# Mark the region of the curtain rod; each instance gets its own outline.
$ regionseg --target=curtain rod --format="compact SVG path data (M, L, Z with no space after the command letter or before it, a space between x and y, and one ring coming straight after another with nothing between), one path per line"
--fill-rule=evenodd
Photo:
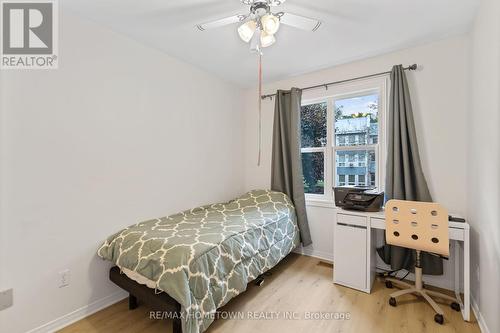
M392 72L390 71L385 71L387 72L383 72L357 77L348 79L332 82L302 88L303 91L308 90L315 89L323 87L327 90L328 86L349 82L362 79L370 78L383 75L389 74ZM407 70L416 70L418 66L416 65L418 64L413 64L411 65L402 69ZM262 95L261 98L263 100L267 98L272 99L275 95L276 97L276 93L272 94Z

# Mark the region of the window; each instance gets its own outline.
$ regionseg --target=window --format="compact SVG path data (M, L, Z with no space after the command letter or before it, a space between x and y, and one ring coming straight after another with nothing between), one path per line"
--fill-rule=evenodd
M385 156L384 135L384 128L386 92L386 78L378 78L361 81L351 84L333 87L326 91L332 95L308 100L305 94L301 114L301 149L305 191L308 200L314 199L333 200L333 186L362 186L379 187L383 182L383 171L380 167L381 159Z
M305 153L302 153L302 163L304 179L304 187L305 193L320 194L324 194L324 153L320 152L309 152Z
M301 106L301 149L303 173L304 178L303 180L305 193L320 195L325 195L325 160L327 140L327 102L321 102Z
M345 154L341 154L340 156L339 154L339 158L338 165L343 167L346 166L346 156Z
M338 184L341 185L345 185L345 175L338 175Z
M366 154L364 152L360 152L358 155L358 162L357 166L360 167L365 167L366 165Z
M354 186L366 186L366 177L370 174L376 175L378 171L376 157L376 152L378 148L376 143L379 135L378 126L379 113L378 115L380 93L372 92L338 97L333 100L335 113L334 120L334 136L343 136L347 135L355 140L348 140L348 144L343 146L336 145L332 148L336 153L336 168L337 172L348 176L348 181L347 185ZM345 153L348 153L349 159L347 165L340 165L340 156ZM375 186L375 183L370 183L370 186ZM334 186L341 186L339 182ZM368 142L365 138L371 138ZM369 161L366 159L369 155Z

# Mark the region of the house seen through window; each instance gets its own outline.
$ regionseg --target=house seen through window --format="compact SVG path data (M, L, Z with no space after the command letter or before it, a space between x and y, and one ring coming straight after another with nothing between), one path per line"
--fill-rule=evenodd
M334 120L335 136L336 166L335 185L339 186L343 185L340 180L340 176L349 176L349 181L348 185L361 186L370 186L375 187L375 175L377 171L376 158L376 146L378 142L378 101L379 97L377 93L365 95L345 98L334 101L335 121ZM354 140L344 140L345 137L354 138ZM346 155L349 163L344 163ZM367 184L366 179L371 181Z

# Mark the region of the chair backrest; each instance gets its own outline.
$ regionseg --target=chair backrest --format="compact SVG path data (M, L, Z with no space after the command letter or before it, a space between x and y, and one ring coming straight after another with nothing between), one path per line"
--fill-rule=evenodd
M386 242L389 244L433 253L445 256L449 256L448 210L437 203L422 202L399 200L389 200L386 204L385 208L386 228Z

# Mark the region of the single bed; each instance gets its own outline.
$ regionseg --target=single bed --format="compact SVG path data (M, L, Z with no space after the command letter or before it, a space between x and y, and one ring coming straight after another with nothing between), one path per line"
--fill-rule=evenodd
M213 321L216 311L234 297L246 290L247 284L277 264L299 244L299 231L297 226L295 210L291 200L283 193L265 190L255 190L229 202L200 207L170 216L138 223L110 236L99 249L98 254L101 258L111 261L118 266L110 271L110 279L130 293L130 307L134 309L138 298L149 303L155 303L168 311L175 311L180 315L180 319L174 320L174 330L186 333L204 332Z

